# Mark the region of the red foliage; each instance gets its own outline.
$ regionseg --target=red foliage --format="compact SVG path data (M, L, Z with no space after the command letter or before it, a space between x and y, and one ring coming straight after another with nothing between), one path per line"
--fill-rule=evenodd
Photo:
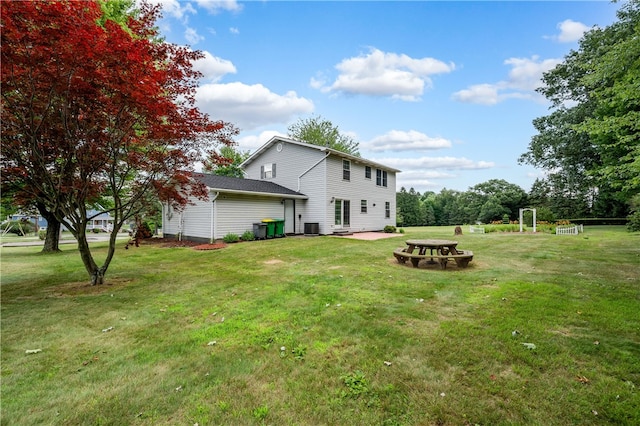
M201 57L201 53L187 48L159 41L155 25L160 9L143 4L138 18L129 18L126 29L108 19L102 28L96 22L103 14L97 1L25 1L3 2L1 19L2 147L2 185L16 191L21 199L41 202L68 227L80 235L84 233L87 204L107 198L118 229L120 224L140 211L143 201L155 197L179 207L184 205L190 196L207 197L204 186L192 178L193 165L215 144L232 144L237 130L230 124L212 120L196 108L194 96L200 74L192 68L193 61Z
M189 195L204 196L203 187L189 177L194 163L212 143L231 144L236 130L226 123L212 121L195 107L194 95L199 75L192 67L193 61L201 57L201 53L168 43L155 42L157 35L154 25L160 9L144 5L139 19L129 19L128 26L131 34L112 21L107 20L103 29L95 23L102 13L97 2L56 1L52 2L3 2L2 25L2 98L3 167L7 179L19 178L26 181L31 196L43 196L51 202L63 192L86 201L92 201L126 181L136 188L145 191L152 187L161 199L171 200L177 205L183 205Z

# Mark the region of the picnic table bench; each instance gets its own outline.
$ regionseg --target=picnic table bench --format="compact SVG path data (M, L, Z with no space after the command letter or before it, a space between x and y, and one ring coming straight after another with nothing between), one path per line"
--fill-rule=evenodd
M446 268L448 261L455 261L457 266L465 269L473 258L473 252L468 250L461 250L456 248L458 242L443 240L408 240L405 248L397 248L393 253L399 263L404 263L409 259L414 267L418 267L419 262L428 258L428 263L439 264L442 270ZM413 251L418 248L417 252Z

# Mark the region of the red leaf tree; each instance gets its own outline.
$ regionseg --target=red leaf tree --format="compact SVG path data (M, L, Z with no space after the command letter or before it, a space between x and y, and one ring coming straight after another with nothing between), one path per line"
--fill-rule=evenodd
M143 212L149 203L160 200L179 208L185 205L190 197L207 198L206 188L192 178L193 166L215 145L231 145L238 130L228 123L212 120L196 108L194 96L200 74L192 69L193 61L201 57L201 52L160 41L154 24L159 16L159 8L143 4L137 17L130 17L124 27L110 20L97 24L104 14L96 1L65 1L46 1L3 2L1 19L2 137L2 185L15 193L18 201L38 204L69 229L77 240L81 258L93 284L101 284L114 254L117 232L126 222ZM88 212L98 205L115 219L105 260L98 266L87 242Z

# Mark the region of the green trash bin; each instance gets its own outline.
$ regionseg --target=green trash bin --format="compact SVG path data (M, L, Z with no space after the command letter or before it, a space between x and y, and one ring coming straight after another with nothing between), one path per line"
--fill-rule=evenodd
M284 227L284 219L274 219L275 227L275 236L278 237L283 237L285 236Z
M275 236L275 220L271 219L263 219L262 222L266 224L266 237L267 239L276 237Z

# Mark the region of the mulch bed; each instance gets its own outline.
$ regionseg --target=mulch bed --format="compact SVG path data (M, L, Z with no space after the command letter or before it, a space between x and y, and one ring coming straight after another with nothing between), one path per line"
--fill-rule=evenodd
M156 245L167 248L182 248L180 247L192 248L196 250L212 250L225 248L227 244L223 243L203 244L198 242L188 241L187 240L179 241L174 239L153 237L155 238L152 238L140 240L140 244L151 244Z

